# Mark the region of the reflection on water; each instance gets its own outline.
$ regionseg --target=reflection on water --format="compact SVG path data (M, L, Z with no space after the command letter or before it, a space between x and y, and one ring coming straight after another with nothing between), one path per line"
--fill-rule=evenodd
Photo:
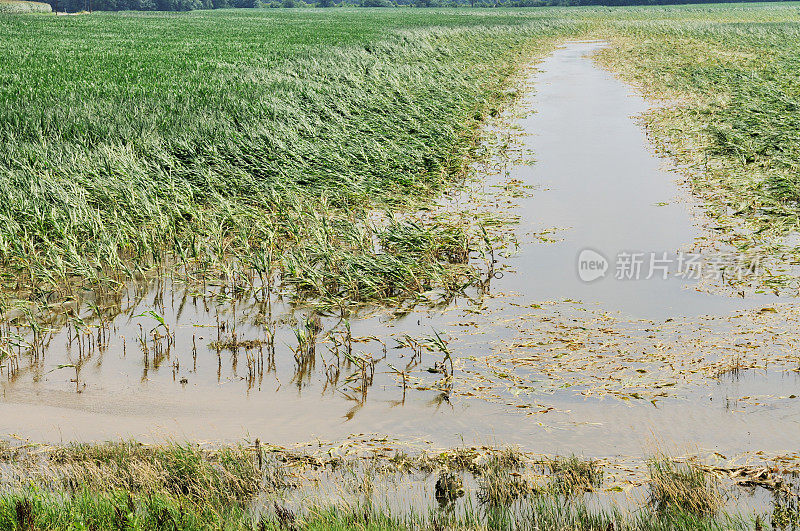
M478 190L493 197L496 207L519 217L518 251L502 258L503 266L491 279L490 297L472 293L443 308L397 315L382 310L349 319L291 307L273 293L220 286L199 290L168 280L130 288L115 299L94 301L50 335L39 331L33 351L4 363L0 431L43 440L91 440L122 437L236 440L249 434L276 443L341 438L360 433L380 433L442 446L469 443L515 444L541 452L599 455L638 454L653 440L736 452L754 447L778 451L793 447L799 434L797 401L751 397L796 394L797 380L783 375L781 367L763 374L744 367L739 378L681 379L667 385L653 378L648 385L664 385L644 400L640 378L671 367L659 354L667 343L674 359L679 359L681 342L698 338L657 336L650 331L681 317L681 330L727 333L728 320L700 317L775 304L764 297L735 298L698 290L698 285L681 278L617 281L611 274L593 282L582 281L577 272L577 256L588 247L608 258L625 251L674 252L693 249L703 232L692 223L690 202L651 150L633 116L646 110L645 101L586 57L602 44L572 42L552 53L531 77L535 89L522 105L536 111L515 121L521 146L534 152L536 164L508 163L500 173L486 175ZM567 367L549 361L618 355L624 347L589 349L590 340L553 341L581 329L595 339L627 327L640 357L623 359L605 374L618 375L611 393L587 394L592 367ZM486 363L489 358L529 358L528 364ZM739 349L752 353L752 347L733 344L714 363ZM586 322L612 318L616 324L591 328ZM13 328L3 332L7 338L27 333ZM554 327L548 338L534 337L548 326ZM579 386L566 375L582 374Z

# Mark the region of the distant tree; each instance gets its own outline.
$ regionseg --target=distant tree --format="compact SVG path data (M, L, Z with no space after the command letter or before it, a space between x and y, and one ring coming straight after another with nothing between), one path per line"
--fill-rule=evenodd
M202 0L176 0L175 4L178 11L189 11L201 9L203 7Z

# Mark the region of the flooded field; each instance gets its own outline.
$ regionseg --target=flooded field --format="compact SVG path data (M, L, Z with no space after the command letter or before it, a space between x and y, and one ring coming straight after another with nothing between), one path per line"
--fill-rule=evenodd
M514 445L529 452L624 459L654 450L729 456L756 451L774 455L795 451L800 429L798 312L787 300L749 287L733 287L717 269L698 276L680 269L689 258L708 268L732 257L716 244L703 212L665 161L655 154L637 118L649 104L630 87L596 65L591 56L604 42L568 41L531 70L520 107L498 126L495 141L509 147L471 182L443 203L449 209L481 208L515 217L516 245L502 250L482 287L435 309L395 312L371 310L346 318L291 305L272 290L242 291L231 285L185 286L177 280L161 280L134 286L116 298L86 304L80 315L39 338L36 349L3 366L0 431L36 441L96 441L125 438L155 441L174 438L222 442L256 438L278 444L376 439L417 449L461 445Z

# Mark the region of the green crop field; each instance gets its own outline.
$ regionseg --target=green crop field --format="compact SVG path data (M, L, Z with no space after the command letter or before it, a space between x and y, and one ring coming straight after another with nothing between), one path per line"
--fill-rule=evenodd
M512 14L471 17L459 13L337 12L226 12L78 16L68 20L34 17L1 19L0 189L7 199L0 208L0 261L13 288L29 294L53 293L77 281L123 280L154 265L187 264L202 268L253 266L262 274L278 269L302 291L334 299L369 300L392 298L469 281L470 272L461 264L473 246L470 228L457 224L426 225L389 220L379 226L369 221L367 209L396 209L429 197L461 172L474 137L474 126L508 95L503 91L520 63L564 33L564 22L526 21ZM374 240L385 242L377 254Z
M142 277L167 274L191 282L235 279L234 285L281 284L293 297L343 311L372 302L391 305L458 293L481 279L477 262L490 260L504 233L496 219L436 208L442 194L459 186L486 152L477 147L482 128L515 102L523 71L567 39L603 39L610 44L596 56L601 64L651 97L666 100L643 117L655 146L679 164L713 218L715 230L738 250L762 249L797 258L800 247L786 247L780 239L800 228L800 3L520 9L369 9L225 10L184 13L99 13L66 17L12 14L0 3L0 309L4 322L34 307L57 312L63 300L81 301L85 289L117 288ZM648 498L633 512L581 502L583 494L599 488L599 465L591 460L557 458L532 464L543 483L534 487L521 480L522 458L512 452L474 461L460 453L442 453L434 464L394 456L374 468L431 477L444 500L463 496L464 486L452 483L452 472L469 472L480 506L433 514L393 515L371 505L373 469L347 468L345 482L367 501L347 507L325 503L307 514L293 514L280 503L294 487L286 463L341 471L338 456L324 463L256 443L207 451L195 445L141 446L135 443L14 449L0 443L0 467L18 483L0 493L0 527L16 529L170 528L291 529L519 528L546 529L762 529L768 517L776 529L800 525L797 484L774 489L773 513L729 514L709 470L656 457L643 465ZM92 340L108 326L96 305L97 333L74 312L73 329ZM296 327L298 349L319 331L311 318ZM426 373L453 376L453 359L435 330L451 372L434 365ZM777 275L769 281L777 292L797 280ZM50 370L74 369L76 394L80 394L79 362ZM0 354L28 355L19 340ZM37 318L28 314L32 345L37 346ZM404 402L407 372L390 366L401 381ZM252 509L265 498L274 504L263 512Z
M568 37L601 36L618 44L606 55L624 76L687 101L679 109L683 140L691 138L691 157L716 160L728 177L715 177L738 211L749 216L767 201L771 217L779 211L782 225L796 224L797 183L793 176L797 158L794 117L775 113L794 106L798 9L790 4L766 6L519 10L373 10L229 11L182 14L99 14L61 19L29 16L0 18L0 98L0 188L7 199L0 207L0 260L7 299L52 300L69 296L74 287L118 283L149 270L181 268L195 276L248 270L263 278L278 273L301 294L331 301L397 300L430 289L456 290L475 279L465 257L486 247L475 224L464 220L409 224L391 214L421 204L462 174L479 123L505 100L518 67ZM371 211L389 212L382 223L374 223Z

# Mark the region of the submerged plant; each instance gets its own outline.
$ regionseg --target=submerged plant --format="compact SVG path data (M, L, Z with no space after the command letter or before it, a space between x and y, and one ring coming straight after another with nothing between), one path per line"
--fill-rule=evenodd
M563 495L574 495L593 490L601 485L603 478L603 472L597 462L589 459L583 459L574 455L569 457L555 457L545 461L545 466L551 479L550 486L556 492Z
M717 484L709 474L692 463L677 463L665 457L655 457L648 462L650 502L657 511L681 511L701 515L712 514L720 508L723 500Z
M491 454L487 462L480 467L478 499L484 504L491 508L506 507L517 500L535 492L535 486L529 483L527 479L517 471L521 465L518 455L513 450L509 449L497 454Z

